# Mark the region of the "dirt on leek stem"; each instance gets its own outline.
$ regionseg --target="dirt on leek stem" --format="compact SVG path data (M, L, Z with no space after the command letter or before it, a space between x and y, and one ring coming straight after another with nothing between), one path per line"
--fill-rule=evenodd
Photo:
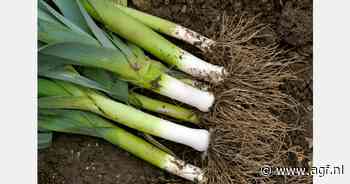
M69 133L85 135L103 138L109 142L125 150L139 158L155 166L168 172L191 181L198 182L205 182L204 171L193 165L187 163L159 149L153 145L115 125L107 120L92 113L74 110L40 110L39 113L38 127L51 131Z
M166 96L197 108L203 111L208 111L214 100L213 95L207 92L196 90L196 87L191 88L185 85L180 85L176 88L182 87L182 92L184 90L186 96L199 96L206 97L203 104L200 100L194 101L199 98L196 98L189 100L190 97L182 97L181 99L177 99L175 94L171 93L171 90L162 90L162 89L170 86L160 86L162 77L161 76L166 74L169 70L168 68L159 62L148 58L139 47L130 43L125 46L130 48L137 58L137 61L130 61L119 49L103 50L107 48L100 48L98 41L92 38L73 31L62 25L52 22L48 22L39 18L38 36L41 41L52 45L40 50L40 53L44 53L72 61L75 60L80 60L69 64L74 64L92 67L102 68L113 72L123 79L141 87L149 89ZM57 42L62 44L52 44ZM98 56L95 55L96 51ZM76 42L74 44L70 42ZM88 58L94 58L89 60Z
M159 17L148 14L134 9L119 5L116 5L122 12L134 18L153 29L154 30L186 42L202 50L203 51L209 51L211 47L215 44L215 41L187 28L170 21L163 19Z
M162 61L167 63L192 76L214 83L221 82L226 74L224 67L214 65L206 62L201 59L178 47L157 33L147 26L130 16L124 13L118 8L116 3L110 0L83 0L86 7L90 14L103 23L110 30L151 53Z
M210 136L208 131L204 129L198 129L190 128L180 125L179 125L167 120L159 118L143 112L132 107L115 101L93 90L74 85L74 84L62 81L55 81L56 85L61 86L72 95L64 96L56 96L39 98L39 108L50 109L76 109L90 111L134 129L175 142L189 146L199 151L206 151L209 145ZM38 88L44 91L39 91L39 94L45 94L45 87L40 87ZM47 84L54 84L52 83L44 83Z

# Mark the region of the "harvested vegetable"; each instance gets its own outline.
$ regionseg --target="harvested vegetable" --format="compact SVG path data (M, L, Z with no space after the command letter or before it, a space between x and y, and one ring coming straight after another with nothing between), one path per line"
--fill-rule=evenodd
M80 75L72 66L57 65L59 66L52 65L48 65L39 61L39 76L71 82L82 86L94 89L105 92L111 97L116 100L131 104L139 108L158 113L180 120L197 124L199 121L199 119L195 113L191 109L187 109L183 107L175 105L145 96L138 93L132 91L128 91L128 85L122 81L118 80L114 75L110 73L100 69L90 68L81 68L81 72L85 75L84 76Z
M190 109L185 108L180 106L161 101L141 94L133 91L129 91L127 103L129 103L139 108L158 113L162 114L187 122L195 123L195 124L199 123L199 119L197 115ZM106 86L110 86L113 85L112 81L117 80L113 75L108 75L108 73L104 72L100 69L87 68L82 69L82 74L91 79L97 82ZM113 93L112 96L113 98Z
M124 13L134 18L153 29L153 30L158 31L167 35L178 39L186 42L194 46L195 46L203 51L208 51L215 43L215 41L200 34L199 33L182 26L173 22L139 11L135 9L120 5L114 5L118 8Z
M146 50L161 60L178 69L193 76L215 83L221 81L226 72L223 67L214 65L206 62L201 59L178 47L136 19L126 14L118 8L118 4L110 0L83 0L82 2L91 15L96 19L102 22L106 27L108 29Z
M180 125L174 123L148 114L131 107L115 101L102 94L90 89L75 85L71 83L60 81L53 81L45 79L40 79L38 84L39 88L38 92L41 97L39 100L39 108L46 109L74 109L90 111L127 126L140 131L175 142L177 142L191 147L199 151L206 151L209 145L210 136L208 130L190 128ZM60 90L52 90L58 88Z
M116 73L120 78L138 86L142 87L184 103L195 107L202 111L207 112L213 104L215 99L213 94L209 92L200 90L182 82L175 78L168 75L159 69L158 65L152 62L145 60L139 60L134 63L130 64L128 60L119 52L115 50L77 43L59 43L50 45L40 50L39 59L45 62L52 62L56 56L62 64L68 64L92 67L101 68Z
M265 164L275 164L287 151L282 143L288 129L275 114L288 108L289 103L286 96L279 90L283 81L290 75L286 71L289 60L280 57L281 52L269 47L263 48L252 46L247 41L253 38L262 29L260 25L251 25L252 21L238 20L236 24L226 16L220 17L219 35L214 35L216 42L169 21L128 8L125 0L54 0L55 8L39 0L38 20L39 70L39 80L39 103L40 121L46 118L55 123L65 123L61 118L75 119L58 111L70 113L68 109L78 109L82 113L91 114L106 121L102 116L140 131L146 140L171 156L172 165L164 168L169 171L192 181L214 183L256 183L257 175L252 171ZM168 164L160 164L145 150L140 151L142 146L132 149L128 146L137 146L133 141L113 140L96 133L103 129L111 130L109 135L114 136L121 135L119 130L112 131L113 128L105 124L101 127L80 124L75 130L69 124L67 133L78 133L100 137L122 146L121 147L160 168ZM153 135L190 146L199 151L205 151L201 160L198 154L192 157L197 166L201 163L202 171L177 159L172 151L157 143ZM185 41L205 51L214 51L203 53L212 64L207 63L178 47L165 39L158 33L162 33ZM65 132L63 129L42 126L38 128L40 148L48 147L52 142L52 131ZM143 88L147 89L187 104L209 113L201 113L199 119L190 107L185 108L171 103L176 103L163 98L164 102L159 100L155 94L145 92ZM197 80L204 80L218 84L210 85L210 90L215 92L216 101L208 99L213 93L198 89ZM174 119L190 122L208 130L189 128L173 123ZM192 87L194 91L176 86L177 84ZM163 158L159 151L154 157ZM152 56L146 54L151 54L161 60L157 62ZM156 113L167 115L158 118ZM144 112L156 112L153 116ZM185 151L183 157L188 158ZM170 78L174 85L169 84ZM183 70L185 74L175 69ZM203 99L199 94L205 94ZM272 155L277 150L283 150ZM101 23L96 25L95 20Z
M193 165L186 163L180 159L169 154L159 149L151 144L115 125L107 120L92 113L74 110L39 110L38 127L50 131L68 133L85 135L102 138L115 145L125 150L155 166L168 172L191 181L202 183L205 181L204 172L199 168Z
M49 56L55 56L64 59L66 64L81 65L85 66L101 68L114 72L122 79L144 88L149 89L156 92L197 108L202 111L208 111L215 99L212 93L206 91L202 91L192 86L182 82L164 73L164 67L158 63L143 57L136 58L133 54L135 48L131 49L116 37L112 35L112 42L109 41L104 32L97 27L88 17L88 15L83 14L91 25L94 35L99 38L98 41L92 36L85 32L73 23L61 16L51 8L47 4L43 3L47 10L50 10L55 17L48 18L39 16L39 23L38 36L40 41L51 44L40 50L39 59L49 62L53 59ZM55 18L65 22L66 26L63 25ZM105 48L99 48L101 43Z

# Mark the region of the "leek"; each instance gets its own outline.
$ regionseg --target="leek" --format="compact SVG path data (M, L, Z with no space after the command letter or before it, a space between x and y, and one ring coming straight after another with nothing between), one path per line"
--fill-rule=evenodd
M39 79L39 97L39 108L48 109L76 109L90 111L122 124L129 127L146 133L152 135L189 146L199 151L206 151L209 145L210 136L208 130L190 128L176 124L170 121L153 116L131 107L115 101L93 90L62 81L53 81L45 79ZM60 94L56 93L52 90L45 90L48 89L52 89L61 87L64 93Z
M191 75L214 83L221 81L226 73L223 67L218 66L208 63L173 44L136 19L126 14L118 8L118 4L110 0L82 0L84 6L95 19L99 20L110 30L116 33L122 37L136 44L157 57L161 60L177 68L182 71Z
M85 135L97 137L104 139L121 148L131 153L137 157L155 166L168 172L191 181L202 183L205 181L204 172L199 168L193 165L186 163L180 159L173 156L161 150L142 139L130 133L108 121L92 113L73 110L52 110L48 111L40 109L39 113L38 124L39 128L57 132L69 133Z

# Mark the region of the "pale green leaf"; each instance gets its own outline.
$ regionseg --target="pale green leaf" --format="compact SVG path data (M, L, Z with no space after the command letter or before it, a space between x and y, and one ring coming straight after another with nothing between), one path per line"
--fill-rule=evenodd
M132 50L132 51L136 57L143 59L146 57L144 52L141 48L134 44L128 41L127 42L128 47Z
M127 58L129 62L134 62L132 63L136 62L137 58L136 57L132 51L128 46L129 45L125 45L127 44L125 43L117 36L111 32L108 33L110 34L107 34L111 37L110 38L116 47L120 49L122 52Z
M169 154L174 156L177 155L168 148L164 145L162 144L150 135L145 133L143 133L143 137L149 142L160 149Z
M42 97L38 99L38 107L44 109L73 109L86 110L90 110L90 107L92 107L93 103L88 97L84 96L49 96L47 97Z

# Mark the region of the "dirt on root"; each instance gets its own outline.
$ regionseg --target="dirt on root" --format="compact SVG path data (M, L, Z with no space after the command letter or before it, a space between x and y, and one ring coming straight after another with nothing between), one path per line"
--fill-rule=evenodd
M222 39L223 43L217 48L214 55L203 53L193 47L176 40L172 40L185 49L216 64L226 65L230 67L231 77L225 80L225 85L213 87L217 95L218 102L211 113L203 116L203 126L212 130L217 135L206 160L198 159L201 154L186 147L160 140L169 147L180 157L208 169L207 173L213 183L312 183L312 177L263 177L253 171L264 165L290 167L308 167L312 160L312 53L312 0L167 0L133 0L128 2L134 7L158 16L171 20L217 40ZM138 159L124 151L102 140L78 135L55 134L53 145L49 148L38 152L38 178L40 184L83 184L96 183L107 184L118 183L129 184L158 183L188 183L183 180L158 169ZM293 73L293 76L282 76L269 66L263 66L268 59L272 62L279 62L279 68L287 62L289 66L280 72ZM240 22L246 23L254 19L254 28L248 26L241 30L247 31L251 28L252 33L239 34L239 30L230 27L230 20L232 25L244 27ZM227 33L225 39L221 33L224 25L236 42L228 43ZM252 40L243 40L253 34L255 30L261 30ZM232 58L236 60L236 65L228 64ZM247 57L230 54L240 52ZM228 150L227 158L221 153ZM259 67L263 72L254 71ZM259 90L259 86L269 86ZM250 55L251 49L256 54ZM223 147L219 142L226 143ZM261 63L259 58L265 58ZM225 167L233 168L228 171ZM243 64L248 61L248 65ZM277 83L268 83L272 81Z

